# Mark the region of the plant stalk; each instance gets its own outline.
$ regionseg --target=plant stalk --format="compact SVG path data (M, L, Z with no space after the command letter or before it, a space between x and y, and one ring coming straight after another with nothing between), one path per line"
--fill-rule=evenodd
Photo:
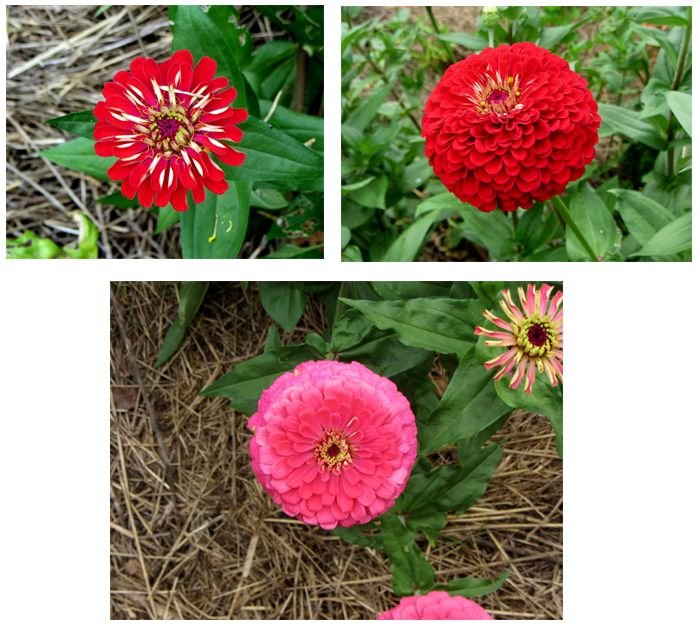
M425 6L426 10L432 25L437 35L440 35L440 31L436 20L433 13L432 6ZM456 63L456 58L452 49L448 45L445 41L439 39L448 56L452 63Z
M579 241L586 250L592 261L599 261L599 260L589 242L583 235L575 220L563 200L557 195L552 198L553 206L555 210L564 221L568 227L572 230Z
M685 62L690 42L692 27L692 7L688 7L687 11L688 19L688 24L685 29L684 35L673 80L671 87L671 91L677 90L681 82L684 70ZM667 166L666 171L669 178L673 177L675 168L675 157L674 148L670 145L674 138L675 133L673 127L673 115L669 112L668 119L667 142L669 146L667 150Z

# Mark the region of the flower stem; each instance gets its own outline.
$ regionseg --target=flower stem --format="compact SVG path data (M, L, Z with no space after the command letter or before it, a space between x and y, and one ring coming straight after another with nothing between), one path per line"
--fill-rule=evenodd
M688 25L686 26L675 72L671 87L671 91L677 90L681 82L684 70L685 62L690 42L692 21L692 7L688 7L687 12ZM673 119L673 114L669 111L668 118L667 143L669 145L667 151L667 175L670 179L675 173L675 161L674 148L670 145L674 138Z
M586 250L592 261L599 261L599 260L589 242L583 235L581 231L563 200L557 195L552 198L553 206L559 215L573 232L579 241Z
M433 13L432 6L425 6L426 10L432 25L437 35L439 35L440 31L436 20ZM452 63L456 63L456 58L452 49L448 45L445 41L439 39L448 56Z

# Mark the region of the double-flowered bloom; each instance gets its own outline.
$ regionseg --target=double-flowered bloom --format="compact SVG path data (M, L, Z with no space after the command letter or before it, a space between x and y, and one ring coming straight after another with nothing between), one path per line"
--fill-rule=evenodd
M486 212L496 209L507 211L531 207L535 201L544 201L563 192L569 182L578 179L594 157L600 123L596 103L584 79L570 68L567 62L545 49L529 42L486 49L450 66L427 100L422 125L426 155L435 172L449 190L462 200Z
M215 78L216 61L203 56L195 67L190 51L181 50L161 64L150 58L136 58L130 65L130 71L120 71L103 89L104 100L97 103L93 112L97 120L94 133L96 154L119 158L108 172L110 179L121 182L122 194L131 199L138 195L138 202L145 207L171 205L177 211L187 211L187 191L191 192L196 204L205 199L205 187L217 194L222 194L228 188L223 169L216 163L216 158L230 166L240 166L244 160L244 154L227 145L225 141L240 142L243 133L236 125L247 119L247 111L230 107L236 96L236 91L223 76Z
M494 620L480 605L473 601L459 595L451 596L445 591L433 591L423 595L403 597L397 606L380 614L376 619L380 620Z
M417 429L414 415L407 400L392 382L356 362L348 363L324 360L303 362L291 372L282 375L261 395L257 411L250 419L248 425L254 432L250 447L253 471L264 488L284 512L305 522L328 529L366 523L390 509L405 486L416 458L417 446Z

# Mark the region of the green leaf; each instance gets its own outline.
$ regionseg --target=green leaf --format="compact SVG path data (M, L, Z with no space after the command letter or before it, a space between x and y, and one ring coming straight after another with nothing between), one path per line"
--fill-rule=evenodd
M418 468L414 469L403 493L397 501L396 510L402 513L408 513L411 517L438 512L453 512L460 513L466 510L478 501L484 493L489 482L502 455L502 448L495 443L486 447L474 450L470 458L459 464L445 465L426 471Z
M277 250L265 256L265 259L319 259L323 257L323 245L318 245L306 247L301 247L294 245L288 244L281 247Z
M552 50L557 45L575 29L580 25L580 22L576 22L561 26L544 27L537 42L540 47Z
M96 122L92 110L69 114L58 118L46 120L46 123L62 130L67 131L76 135L90 140L94 140L94 129Z
M48 238L39 237L34 231L26 230L18 237L13 239L9 237L6 241L6 255L7 259L52 259L62 257L62 251L61 247Z
M482 37L462 32L456 32L452 33L442 33L437 35L438 39L445 42L459 45L471 50L480 51L488 46L488 40Z
M389 511L381 518L384 549L391 562L391 567L393 578L393 589L395 594L399 596L412 595L418 591L426 592L433 588L435 578L431 565L421 553L415 542L416 534L407 528L393 512Z
M667 91L665 95L666 100L671 110L681 126L688 136L692 138L691 105L691 95L676 91Z
M379 177L373 177L365 181L363 185L354 190L347 191L347 197L359 205L363 207L371 208L386 209L385 199L388 185L388 178L383 175Z
M427 282L399 281L397 282L371 282L371 285L374 290L382 299L389 300L405 299L425 297L449 297L452 284L448 282Z
M247 182L229 181L229 187L221 196L207 190L205 200L186 212L179 213L181 230L180 238L183 258L190 259L227 259L236 257L244 241L247 228L249 211L250 186Z
M439 586L435 589L443 589L454 595L459 595L468 598L480 597L495 591L501 587L508 577L510 573L506 570L498 576L495 580L471 578L453 579L446 587Z
M239 40L239 31L230 21L234 16L233 8L224 6L210 6L206 13L201 6L176 5L170 8L174 13L172 51L184 49L191 51L196 64L202 56L212 57L217 63L216 76L225 76L236 90L237 96L232 106L246 108L247 104L246 86L236 58L236 47Z
M640 246L644 245L662 228L674 219L674 215L667 208L643 193L638 191L617 188L608 191L617 198L617 208L627 228L632 236Z
M298 141L317 152L324 152L324 119L320 117L297 112L278 105L275 109L273 115L267 122L273 126L285 132ZM260 105L262 118L266 117L272 105L271 101L262 101Z
M691 250L692 242L691 213L687 212L665 226L650 238L642 248L632 256L664 256L671 255Z
M446 526L447 520L445 513L432 513L419 516L408 516L406 519L406 526L411 530L417 532L423 532L432 544L437 543L437 539L440 531Z
M346 542L364 547L370 547L378 550L382 550L384 545L381 533L374 522L346 528L339 526L332 530L333 534Z
M97 228L93 222L82 212L72 212L72 218L79 224L79 234L77 248L64 246L63 251L68 258L79 259L96 259L98 256L98 247L99 233Z
M108 169L114 164L117 158L97 156L94 149L94 141L83 138L77 138L57 146L41 151L41 155L65 167L88 175L104 181L110 180L107 174Z
M155 367L160 367L171 358L183 342L187 329L193 320L201 305L208 287L208 282L182 282L179 297L178 314L168 330L155 363Z
M361 311L380 329L394 329L403 343L413 347L462 356L475 344L474 327L475 323L481 320L482 307L480 301L442 298L422 298L379 302L347 299L341 298L340 301Z
M510 408L498 397L493 385L493 377L475 357L470 350L462 360L454 373L440 402L419 432L419 438L422 452L430 452L463 439L472 437L510 412Z
M554 430L558 454L563 457L563 395L561 386L551 387L549 383L537 378L533 386L532 393L528 394L521 389L510 389L506 378L495 383L495 389L500 398L509 406L514 409L522 409L537 414L547 416Z
M688 26L688 21L685 7L661 7L635 7L628 14L630 18L640 23L670 26Z
M378 333L381 335L372 335L365 341L353 347L340 352L338 356L344 360L356 360L384 377L392 377L413 368L432 356L430 351L404 345L396 334Z
M366 97L363 101L362 105L351 114L342 125L351 127L360 132L364 131L377 114L381 106L384 104L391 92L394 81L390 83L382 86L375 90L374 93Z
M287 332L292 332L303 314L306 303L306 294L289 282L260 282L260 301L267 314Z
M602 120L599 135L603 137L616 133L622 134L636 142L640 142L658 150L664 150L665 142L656 129L650 122L640 119L639 113L620 106L599 103L598 107Z
M98 245L99 233L96 227L84 213L75 211L71 213L71 217L79 226L79 233L77 247L60 247L50 239L41 237L31 230L24 231L20 237L14 239L10 238L6 240L6 258L11 259L51 259L58 258L95 259L98 255Z
M243 139L234 147L247 155L241 166L233 167L221 164L227 179L243 181L270 182L284 185L290 190L323 190L323 157L305 146L286 133L250 116L247 121L239 125L243 132Z
M288 207L290 203L281 192L273 189L253 189L251 192L251 199L250 203L251 207L273 210L282 209Z
M274 351L268 351L251 359L241 362L210 386L199 394L206 397L219 396L230 398L232 407L242 413L249 415L255 412L260 395L279 376L294 369L298 364L308 360L321 358L314 349L305 344L301 345L281 347Z
M383 261L390 262L406 262L413 261L421 252L427 235L435 224L454 213L451 209L437 209L421 216L399 235L386 252L383 257Z
M458 224L458 228L462 237L488 249L492 256L498 257L503 248L505 243L513 238L513 227L510 219L503 212L497 211L486 213L481 211L469 204L462 202L449 192L445 192L430 197L418 205L416 209L416 218L422 217L427 213L444 210L440 220L454 214L459 214L462 220Z
M155 230L155 234L160 234L162 233L179 222L180 218L180 213L175 211L169 203L167 206L161 208L157 208L158 212Z
M111 205L123 209L129 209L139 207L138 200L136 197L133 199L129 199L120 192L118 191L111 194L97 198L94 203L99 203L105 205Z
M604 202L588 183L584 183L571 196L569 202L569 210L579 228L599 260L603 260L610 256L619 237L619 233L612 214ZM566 234L566 245L569 256L573 261L590 261L590 257L572 230L567 225Z

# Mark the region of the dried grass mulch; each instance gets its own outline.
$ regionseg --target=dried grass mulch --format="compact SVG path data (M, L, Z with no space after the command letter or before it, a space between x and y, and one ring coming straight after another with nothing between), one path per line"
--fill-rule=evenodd
M260 307L254 286L245 291L239 285L213 284L181 350L161 371L152 367L165 331L177 312L176 287L171 284L134 283L113 285L111 356L111 618L121 619L370 619L399 601L392 593L389 563L381 553L348 545L330 534L285 517L254 479L248 460L246 418L232 411L224 398L198 398L198 393L237 362L261 353L270 321ZM499 619L546 619L562 617L562 465L555 452L553 432L545 419L517 412L496 437L506 451L483 499L465 514L451 517L436 547L428 551L439 582L465 577L495 577L507 568L511 576L500 590L478 601ZM285 335L282 342L299 341L307 331L324 330L322 310L314 304L308 308L295 336Z

